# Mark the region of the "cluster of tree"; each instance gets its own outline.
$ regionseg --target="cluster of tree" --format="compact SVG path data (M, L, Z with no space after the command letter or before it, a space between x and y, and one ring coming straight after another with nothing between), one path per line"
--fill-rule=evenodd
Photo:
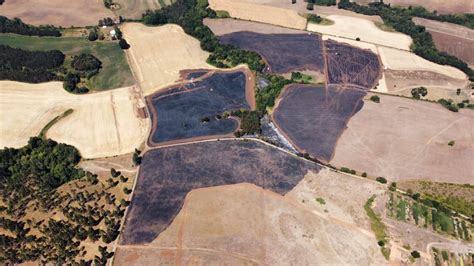
M312 3L320 6L331 6L336 5L336 0L307 0L308 3Z
M99 59L94 56L90 54L81 54L77 56L74 56L71 62L71 67L78 72L80 76L83 77L89 78L97 74L99 71L102 65L102 63Z
M240 111L232 112L232 116L233 115L240 117L240 130L239 130L235 132L235 136L238 137L248 134L260 134L261 132L260 114L257 111L239 110Z
M142 160L142 159L141 155L140 157L141 151L137 149L136 148L132 156L132 160L134 164L135 165L137 166L141 164Z
M256 98L257 110L262 113L266 112L267 107L273 107L276 99L285 85L292 83L291 80L285 79L284 77L275 75L266 74L262 76L270 83L270 84L264 88L258 90L256 94Z
M416 87L418 88L413 88L411 91L412 97L416 99L421 99L421 97L425 97L428 93L427 89L424 87Z
M145 24L152 25L159 25L171 23L180 25L186 33L200 40L202 49L211 53L208 59L209 63L221 68L226 67L232 67L241 64L248 64L251 69L257 71L263 71L265 64L260 55L252 51L242 50L230 45L226 45L220 44L218 39L207 26L203 22L203 18L208 17L213 18L217 17L216 12L207 8L207 0L204 4L198 4L196 0L178 0L172 5L168 6L156 11L149 11L143 15L143 20Z
M98 25L99 27L106 26L111 26L115 25L115 23L113 19L109 17L101 19L98 21Z
M4 16L0 16L0 33L13 33L22 35L35 36L49 36L58 37L62 35L58 28L49 25L45 26L34 26L23 23L20 19L16 18L11 20Z
M341 167L340 170L342 172L343 172L355 175L357 173L356 170L345 167Z
M56 74L58 68L62 66L64 62L65 56L63 53L57 50L49 51L28 51L3 45L0 45L0 80L12 80L33 83L37 83L60 79Z
M63 265L77 265L79 257L84 257L88 251L79 244L88 238L91 242L101 241L108 244L118 237L121 219L129 202L125 200L115 201L116 195L108 191L104 184L96 185L99 181L96 175L85 172L77 167L80 157L78 151L72 146L57 143L51 140L35 137L30 139L27 145L21 149L7 148L0 150L0 201L6 206L0 206L0 228L9 231L9 234L0 234L0 263L9 265L22 263L28 261L36 261L44 265L48 264ZM107 260L114 254L107 251L105 247L99 247L100 256L88 261L80 260L79 265L106 265ZM52 219L37 220L36 216L25 220L25 210L32 211L39 211L50 217L55 212L59 212L65 217L60 220ZM69 189L59 192L55 189L72 180L78 180L68 185ZM120 172L114 170L111 174L125 183L128 179L122 176ZM104 221L105 228L96 228ZM37 230L35 234L28 234L33 229ZM88 184L95 187L90 188Z
M89 90L87 87L81 86L79 88L78 84L81 82L81 78L79 74L75 73L67 73L64 78L63 87L66 91L77 94L83 94L89 92Z
M111 0L103 0L104 6L109 9L110 9L113 4L113 1Z
M414 53L430 61L443 65L449 65L459 69L468 75L471 81L474 81L474 71L464 62L456 57L440 51L436 48L431 35L423 26L416 25L412 20L413 15L412 10L398 7L393 8L383 3L371 3L367 6L359 5L348 0L341 0L338 5L338 8L349 10L367 15L379 15L384 21L388 25L398 31L408 35L414 40L411 48Z

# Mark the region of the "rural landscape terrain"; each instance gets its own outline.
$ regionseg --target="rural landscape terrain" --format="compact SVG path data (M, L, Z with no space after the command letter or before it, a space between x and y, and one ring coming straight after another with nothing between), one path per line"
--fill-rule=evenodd
M0 265L397 265L474 266L474 2L467 0L135 0L0 0Z

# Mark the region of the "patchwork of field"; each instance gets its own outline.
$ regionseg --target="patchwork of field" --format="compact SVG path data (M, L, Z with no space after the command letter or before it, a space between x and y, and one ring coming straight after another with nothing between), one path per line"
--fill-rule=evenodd
M151 243L147 245L119 245L115 259L116 264L143 265L158 261L162 264L190 264L194 263L221 264L310 264L315 261L325 264L331 264L335 261L341 264L381 264L385 263L377 245L377 241L372 235L369 224L362 206L370 196L383 194L383 188L379 184L361 179L355 179L324 169L317 173L310 173L292 190L284 196L258 187L252 184L240 184L197 189L187 194L183 207L170 226ZM326 200L323 205L314 199L319 198ZM361 188L355 194L353 187Z
M209 0L209 6L214 10L218 10L227 11L231 17L245 20L249 20L264 23L280 26L288 28L304 30L306 27L306 19L302 16L298 14L298 12L293 10L265 5L262 5L254 1L244 1L222 0Z
M87 84L90 89L95 90L104 90L132 86L135 82L130 67L127 62L125 54L116 42L103 42L99 41L91 42L84 37L62 37L58 38L52 37L34 37L11 34L0 34L0 45L7 45L16 48L20 48L26 50L38 50L42 51L59 50L68 56L74 56L83 53L90 53L99 59L102 63L102 67L97 75L93 76Z
M192 190L204 187L241 183L251 183L279 194L283 195L293 188L309 171L319 171L320 167L312 163L288 154L262 142L251 140L223 140L219 141L211 141L154 149L145 153L134 193L134 198L130 206L121 240L121 244L129 245L150 243L169 226L183 206L186 194Z
M153 122L152 131L149 140L149 145L155 146L167 142L176 140L185 141L190 141L197 138L201 139L217 135L221 136L233 133L238 127L238 121L232 117L224 118L224 112L255 108L254 92L254 79L252 73L245 67L235 71L199 71L188 73L186 82L160 91L147 97L151 117Z
M417 25L423 25L432 36L436 46L440 50L457 57L461 59L473 67L474 63L474 30L456 24L446 23L420 18L412 18Z
M152 10L151 11L160 9L162 5L169 5L171 1L169 0L115 0L112 2L120 7L114 9L114 13L125 18L136 19L141 19L143 14L148 10Z
M322 73L324 68L324 62L322 50L322 41L320 35L310 34L263 34L246 31L242 32L237 32L220 36L219 38L222 43L236 46L240 48L257 52L264 58L267 64L267 71L280 74L298 70L302 71L305 70L320 72Z
M285 28L268 24L250 21L238 20L230 18L212 19L206 18L203 23L212 30L214 34L219 36L236 32L246 31L250 31L254 33L269 34L303 34L308 32L300 30Z
M364 50L349 45L343 44L330 40L324 42L325 52L325 56L327 67L327 80L328 84L342 84L361 87L363 90L372 88L380 77L381 73L381 64L377 55L369 50Z
M405 7L414 6L422 6L430 11L436 11L441 14L464 13L474 13L474 3L470 0L458 0L454 1L436 0L426 0L422 1L416 0L384 0L384 3L389 4L393 6L401 6ZM367 4L371 2L376 2L372 0L355 0L353 1L362 4Z
M201 50L199 41L184 33L181 27L173 24L169 24L157 27L148 27L139 23L126 23L122 28L125 37L132 47L127 51L134 74L144 94L149 95L165 87L173 84L179 79L181 70L188 69L194 69L205 68L212 69L214 68L206 63L209 54Z
M274 110L273 115L273 120L277 126L288 138L301 153L308 153L312 156L322 161L329 162L332 158L337 141L345 129L350 118L362 108L363 104L362 98L366 95L366 92L355 88L334 86L320 87L305 85L289 85L280 96L278 104Z
M365 19L356 17L336 15L330 15L326 17L335 23L331 25L325 25L309 23L307 27L308 31L318 32L326 35L354 40L358 38L363 42L366 42L379 45L408 51L412 41L410 37L400 33L383 31L375 25L372 21Z
M76 95L68 93L63 89L61 82L53 82L37 84L32 84L8 81L0 81L0 130L1 134L0 147L20 147L26 144L30 137L38 135L43 127L54 118L69 109L73 109L73 113L63 118L53 125L47 132L47 137L57 141L73 145L78 149L84 158L94 158L112 156L132 152L144 142L148 129L148 120L140 116L138 109L145 106L140 99L140 92L135 87L127 87L104 92L85 95Z
M114 14L109 10L105 8L102 0L82 0L74 1L52 0L9 0L2 4L0 8L0 15L5 16L12 19L17 17L21 19L26 23L36 25L51 25L67 27L74 26L88 26L97 25L98 20L107 17L114 17Z
M330 163L339 167L348 167L375 176L383 176L390 180L396 181L416 179L455 183L471 183L474 170L471 160L473 152L474 133L473 129L474 115L471 110L462 110L458 113L451 112L438 104L418 101L399 97L380 95L380 103L366 101L362 110L352 117L337 144L334 158ZM454 145L448 145L449 141L454 141Z

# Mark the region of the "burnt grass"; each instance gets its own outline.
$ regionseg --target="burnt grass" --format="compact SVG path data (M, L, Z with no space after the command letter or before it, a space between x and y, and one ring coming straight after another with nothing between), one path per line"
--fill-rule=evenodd
M330 85L326 88L321 86L299 85L294 84L286 88L281 97L279 104L273 114L273 119L276 124L297 148L300 152L309 154L310 156L322 161L329 162L333 156L337 141L345 129L350 118L362 108L363 104L363 97L367 94L366 91L354 88Z
M377 84L381 70L381 64L377 55L368 50L362 49L330 40L324 42L325 44L326 56L328 72L328 84L350 84L355 85L369 89Z
M182 207L187 193L194 189L215 186L248 182L283 195L295 187L309 170L320 171L320 166L288 154L275 148L257 141L249 140L223 140L181 145L154 149L145 153L138 177L137 183L127 217L124 231L121 240L121 244L143 244L152 242L162 231L166 229L176 216Z
M250 109L246 99L246 74L240 71L235 72L221 73L217 72L208 77L198 81L175 86L147 97L147 102L151 110L152 126L152 132L149 139L150 145L168 141L186 139L205 136L229 134L236 130L238 126L238 122L233 119L218 118L226 111L242 109ZM188 79L204 75L203 70L198 72L189 74L185 77Z
M298 70L302 71L306 70L323 72L324 66L324 60L322 52L322 40L320 35L314 34L265 34L243 31L223 35L219 37L221 43L233 45L239 48L256 52L260 54L265 59L269 66L269 72L282 74Z

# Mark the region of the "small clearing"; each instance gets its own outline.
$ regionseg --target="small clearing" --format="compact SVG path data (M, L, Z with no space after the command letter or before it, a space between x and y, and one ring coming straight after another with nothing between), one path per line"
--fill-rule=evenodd
M114 0L113 3L119 6L118 8L113 10L116 14L125 18L136 19L141 19L143 14L148 10L157 10L161 8L159 0Z

